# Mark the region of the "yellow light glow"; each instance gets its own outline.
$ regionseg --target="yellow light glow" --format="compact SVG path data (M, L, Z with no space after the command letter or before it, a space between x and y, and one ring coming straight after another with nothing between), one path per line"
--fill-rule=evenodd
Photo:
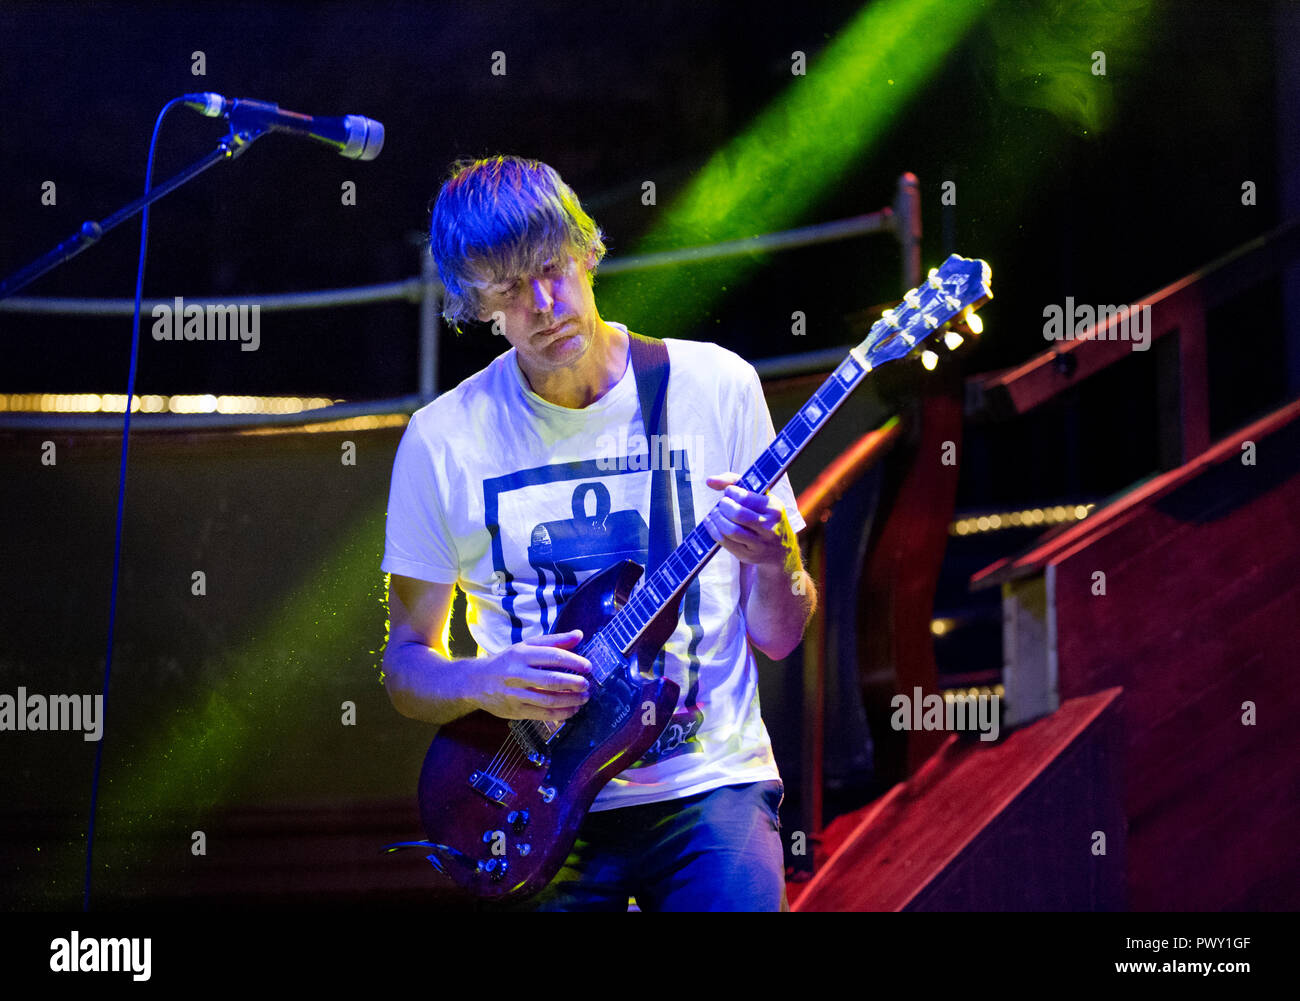
M166 396L149 394L134 396L131 401L131 411L151 414L174 413L210 413L233 414L297 413L331 406L340 401L319 397L310 398L213 395L209 394ZM0 394L0 412L81 414L94 413L123 413L127 403L125 394L65 393Z
M1002 512L956 519L949 525L949 533L955 535L964 535L988 532L1011 527L1055 524L1083 519L1095 510L1096 504L1074 504L1007 512Z

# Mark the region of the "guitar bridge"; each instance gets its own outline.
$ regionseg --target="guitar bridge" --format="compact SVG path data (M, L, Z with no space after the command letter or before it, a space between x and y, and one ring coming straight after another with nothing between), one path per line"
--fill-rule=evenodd
M486 772L474 771L469 778L469 785L486 798L503 806L508 805L510 800L515 796L514 790L502 780Z

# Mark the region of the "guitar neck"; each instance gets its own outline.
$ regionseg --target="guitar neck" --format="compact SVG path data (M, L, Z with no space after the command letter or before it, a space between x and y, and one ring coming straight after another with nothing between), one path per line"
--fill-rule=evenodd
M765 493L777 483L800 453L865 377L870 366L859 360L860 349L855 348L843 361L742 475L738 483L753 492ZM721 547L700 523L686 535L681 543L642 584L601 632L626 657L655 617L689 584Z
M931 271L927 282L908 292L901 303L884 313L861 343L855 346L740 478L740 483L752 492L765 493L777 483L801 452L874 367L909 356L913 349L937 338L949 321L964 317L971 332L979 333L974 312L991 298L991 269L985 261L951 255L940 268ZM703 568L720 548L701 524L688 532L682 542L642 583L599 634L609 643L607 650L592 650L593 672L601 683L617 668L617 657L604 655L615 650L626 658L649 626ZM949 348L955 348L962 338L950 334Z

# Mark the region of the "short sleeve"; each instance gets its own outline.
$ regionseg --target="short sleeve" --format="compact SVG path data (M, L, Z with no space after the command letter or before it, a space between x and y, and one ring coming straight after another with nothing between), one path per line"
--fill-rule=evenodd
M734 472L742 474L775 439L775 430L762 388L761 380L753 366L741 361L746 369L739 408L738 437L732 458ZM783 474L768 494L781 501L787 513L788 520L796 533L805 528L805 522L798 510L796 500L787 475Z
M459 564L453 536L447 525L440 488L448 482L444 469L440 471L414 417L406 429L395 456L387 513L385 549L381 567L382 571L436 583L455 583L459 578Z

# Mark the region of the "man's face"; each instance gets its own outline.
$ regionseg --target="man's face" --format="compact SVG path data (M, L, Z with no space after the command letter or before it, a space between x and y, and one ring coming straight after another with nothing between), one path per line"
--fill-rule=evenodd
M595 339L598 319L593 292L587 276L590 263L568 256L550 261L541 273L490 286L480 293L480 320L494 323L495 328L515 347L525 371L552 371L571 367L586 354Z

